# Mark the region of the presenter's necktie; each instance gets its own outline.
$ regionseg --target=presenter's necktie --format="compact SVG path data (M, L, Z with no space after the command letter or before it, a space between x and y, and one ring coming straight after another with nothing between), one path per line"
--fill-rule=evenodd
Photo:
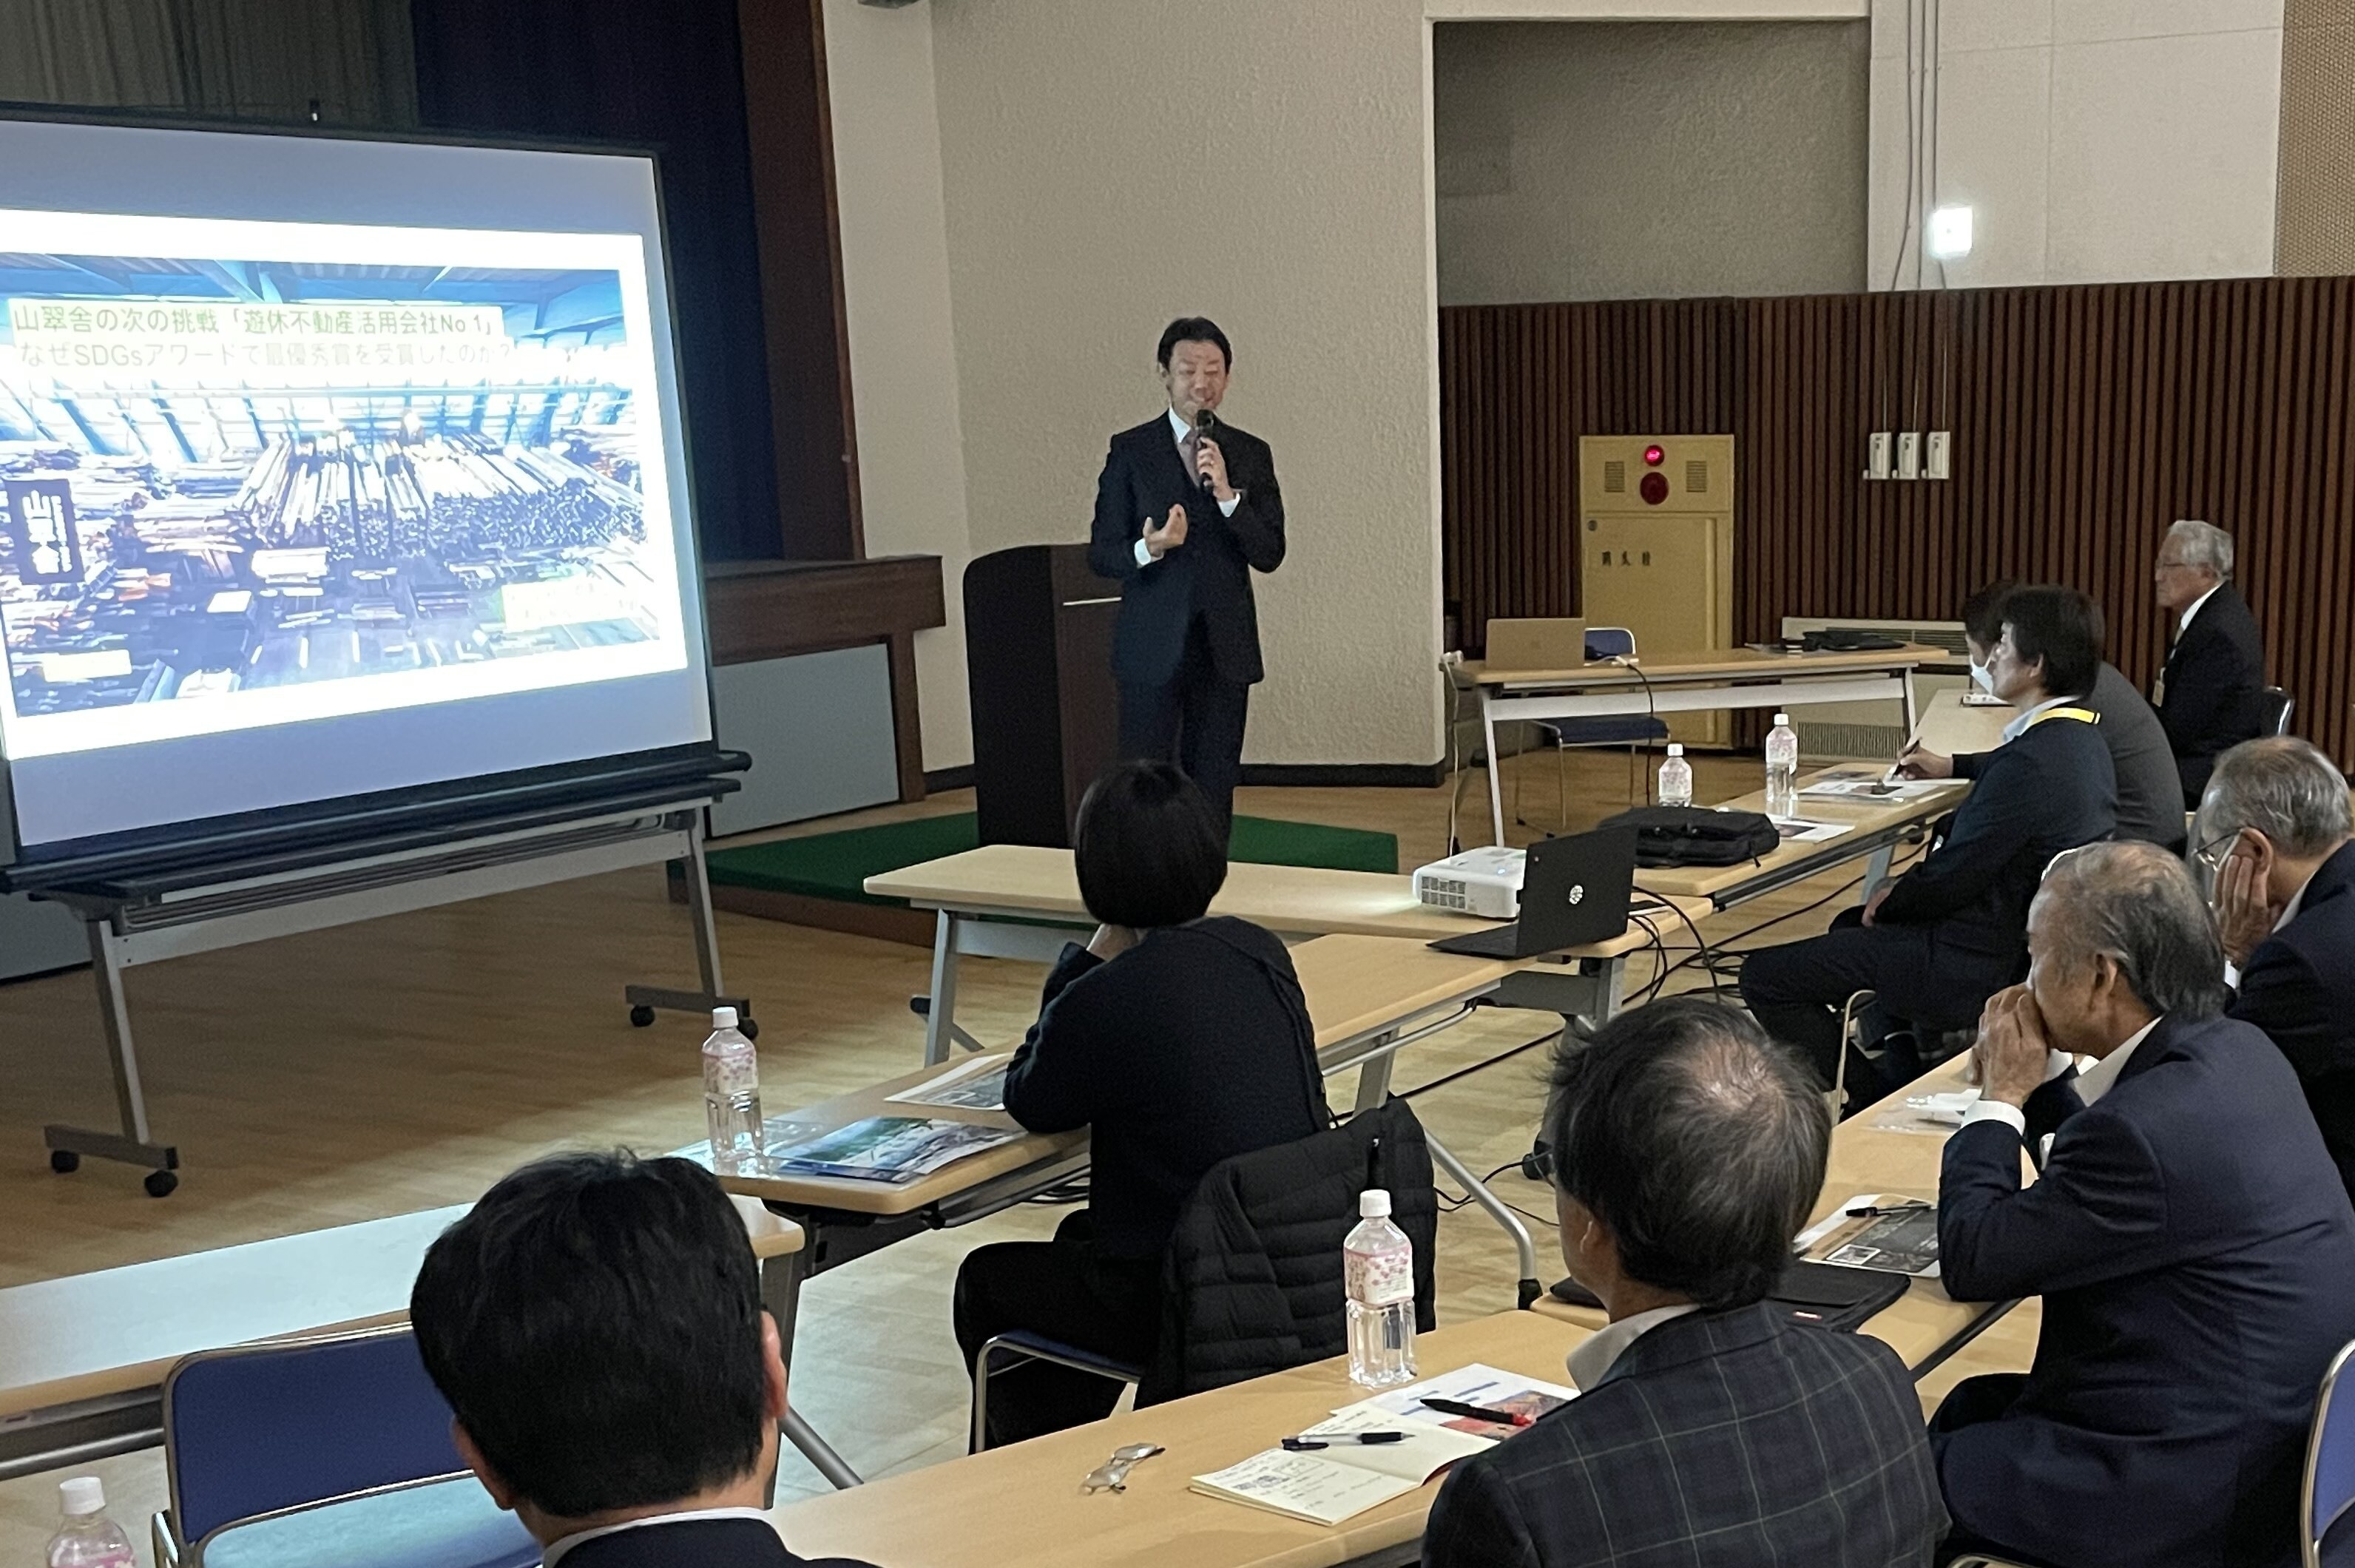
M1186 475L1190 482L1199 485L1199 477L1198 465L1200 437L1199 431L1189 431L1180 441L1181 458Z

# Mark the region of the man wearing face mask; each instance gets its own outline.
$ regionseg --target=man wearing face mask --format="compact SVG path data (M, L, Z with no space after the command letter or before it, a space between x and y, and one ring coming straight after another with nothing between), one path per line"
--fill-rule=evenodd
M2173 752L2155 709L2124 675L2105 659L2083 704L2102 718L2097 731L2111 754L2117 790L2116 837L2158 844L2180 854L2187 843L2179 779ZM2008 581L1985 585L1965 602L1961 613L1973 680L1981 689L1993 691L1989 661L2001 632L2001 602L2019 586ZM1916 746L1899 759L1902 775L1913 779L1979 778L1988 753L1940 754Z
M2083 592L2054 587L2019 589L2005 599L2000 633L1989 658L1997 692L2017 710L2002 747L1989 754L1976 785L1927 857L1901 878L1883 883L1859 910L1845 912L1822 936L1753 952L1744 962L1739 984L1746 1005L1773 1036L1808 1051L1827 1086L1833 1082L1842 1051L1840 1008L1856 991L1872 990L1884 1015L1912 1026L1918 1037L1967 1029L1990 994L2018 979L2025 962L2025 917L2044 867L2058 852L2109 837L2115 827L2115 785L2098 717L2081 704L2099 668L2102 626L2099 611ZM1851 1064L1850 1103L1870 1101L1897 1083L1869 1084ZM1882 1072L1918 1066L1892 1051Z
M1092 569L1124 584L1114 644L1114 672L1120 690L1119 746L1123 759L1174 762L1202 789L1222 826L1231 823L1251 686L1264 678L1251 573L1275 571L1285 554L1284 514L1268 443L1217 418L1233 361L1227 336L1207 317L1182 317L1170 323L1160 337L1156 360L1168 402L1164 413L1113 437L1099 484L1089 554Z
M2029 980L1989 999L1975 1055L1983 1096L1944 1148L1937 1209L1943 1286L1958 1301L2042 1296L2042 1321L2032 1371L1966 1379L1945 1400L1929 1427L1947 1508L1966 1544L2076 1568L2291 1566L2307 1432L2322 1371L2355 1329L2355 1217L2288 1063L2252 1025L2222 1017L2224 953L2184 865L2152 845L2112 842L2056 859L2030 908ZM2041 1156L2041 1178L2022 1187L2022 1151Z

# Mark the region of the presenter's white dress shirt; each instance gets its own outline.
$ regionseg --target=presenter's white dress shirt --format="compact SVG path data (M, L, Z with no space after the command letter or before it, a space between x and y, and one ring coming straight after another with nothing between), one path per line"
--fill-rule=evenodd
M1194 432L1171 408L1167 414L1182 454L1186 441ZM1153 555L1144 539L1140 538L1134 548L1135 559L1140 567L1149 566L1158 559ZM1243 496L1239 489L1232 498L1220 501L1218 505L1223 517L1231 517Z

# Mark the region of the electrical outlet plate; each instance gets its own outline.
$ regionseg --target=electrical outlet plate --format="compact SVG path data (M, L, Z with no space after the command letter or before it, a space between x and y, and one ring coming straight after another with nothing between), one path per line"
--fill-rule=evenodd
M1871 480L1884 480L1890 477L1891 469L1891 436L1890 432L1877 432L1869 435L1868 465L1863 477Z
M1901 480L1914 480L1920 477L1920 450L1921 437L1919 432L1900 432L1895 440L1897 452L1895 476Z
M1923 475L1930 480L1945 480L1950 477L1951 432L1940 431L1929 432L1926 439L1926 453Z

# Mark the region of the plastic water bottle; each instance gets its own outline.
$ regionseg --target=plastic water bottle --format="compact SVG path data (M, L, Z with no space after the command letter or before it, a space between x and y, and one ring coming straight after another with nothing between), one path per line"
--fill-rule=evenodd
M64 1520L47 1547L47 1568L137 1568L137 1555L129 1536L105 1512L102 1481L99 1477L86 1476L65 1480L59 1487Z
M1765 741L1765 808L1767 816L1779 819L1796 816L1797 809L1796 781L1799 742L1786 714L1778 712Z
M763 1125L759 1089L757 1054L752 1041L740 1030L735 1008L720 1006L712 1010L713 1031L702 1045L702 1068L708 1126L715 1171L736 1171L755 1163L763 1151Z
M1412 1381L1417 1372L1414 1353L1415 1314L1412 1243L1391 1220L1391 1195L1386 1189L1369 1189L1360 1193L1360 1220L1345 1239L1345 1290L1351 1379L1361 1386L1382 1389Z
M1690 766L1684 759L1684 749L1681 743L1670 742L1668 746L1666 759L1659 768L1657 785L1658 804L1664 806L1690 806L1692 800L1693 779Z

